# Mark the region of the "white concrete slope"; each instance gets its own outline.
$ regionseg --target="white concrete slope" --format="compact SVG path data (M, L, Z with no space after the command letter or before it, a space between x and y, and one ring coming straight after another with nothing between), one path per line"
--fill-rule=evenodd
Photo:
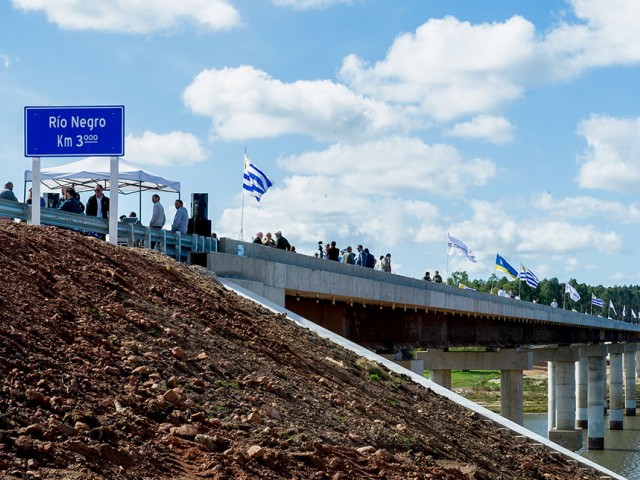
M477 404L472 402L449 390L403 367L320 326L226 279L219 278L222 284L228 289L247 299L255 302L276 313L284 314L292 321L302 327L310 330L338 345L355 353L360 356L383 365L388 369L399 374L406 375L413 381L457 403L510 430L519 435L526 436L533 442L543 444L576 461L585 466L593 468L605 475L615 479L625 480L625 478L545 438Z

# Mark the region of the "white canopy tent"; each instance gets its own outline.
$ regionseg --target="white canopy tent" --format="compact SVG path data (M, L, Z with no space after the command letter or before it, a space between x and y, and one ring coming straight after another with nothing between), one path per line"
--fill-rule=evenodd
M110 161L108 157L89 157L75 162L41 169L41 184L52 190L64 186L71 186L78 192L89 191L93 190L97 184L101 184L105 190L111 190L109 183L110 177ZM124 194L137 193L149 190L180 193L180 182L169 180L149 172L120 159L118 171L118 192ZM26 170L24 176L25 184L32 181L32 170Z
M110 157L88 157L71 163L45 168L40 171L41 184L52 190L64 186L72 187L78 192L92 191L98 183L106 190L111 191L110 184ZM169 180L149 172L120 159L118 170L118 192L122 194L141 193L148 190L176 193L180 196L180 182ZM32 170L26 170L24 175L25 187L25 196L27 191L26 184L32 181ZM140 196L140 212L141 210L141 194Z

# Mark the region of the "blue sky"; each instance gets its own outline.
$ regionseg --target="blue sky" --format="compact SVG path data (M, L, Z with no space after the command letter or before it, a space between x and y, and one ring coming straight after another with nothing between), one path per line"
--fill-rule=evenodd
M182 183L182 197L189 203L193 191L209 193L209 216L218 235L238 238L241 224L243 152L276 182L258 205L253 198L245 197L243 232L246 240L258 231L281 231L301 253L313 254L318 241L334 240L341 246L364 244L377 256L390 252L395 273L421 278L425 270L447 272L466 270L472 278L487 278L493 271L497 252L518 269L521 263L541 277L606 285L640 284L638 261L640 213L636 192L640 183L640 32L636 24L640 11L638 0L478 1L271 0L257 1L213 0L142 0L135 2L104 0L10 0L0 2L0 152L3 182L11 179L22 199L24 169L31 169L31 160L23 156L23 106L124 105L126 110L126 161ZM447 232L466 243L479 261L445 255ZM137 210L138 198L121 197L120 213ZM171 220L175 195L164 194L162 201ZM152 202L143 196L142 219L148 223ZM43 168L77 159L43 158Z

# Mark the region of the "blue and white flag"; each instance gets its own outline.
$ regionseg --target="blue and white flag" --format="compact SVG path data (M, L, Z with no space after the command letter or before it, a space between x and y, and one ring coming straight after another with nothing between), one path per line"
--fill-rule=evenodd
M604 301L596 296L592 292L591 304L598 307L604 307Z
M245 154L244 159L244 167L243 190L247 191L249 195L255 197L259 204L262 195L273 185L273 182L259 169L252 163Z
M452 255L459 256L466 256L470 260L475 263L477 262L473 253L464 243L448 234L448 249L447 254L448 256Z
M569 293L570 298L575 302L579 301L580 300L580 296L577 290L571 285L567 282L565 286L565 293Z
M614 305L610 299L609 306L610 311L612 309L614 313L615 316L617 316L617 313L615 308Z
M537 288L539 283L538 279L533 272L528 269L523 265L521 265L521 271L519 275L520 280L526 282L529 286L533 288Z

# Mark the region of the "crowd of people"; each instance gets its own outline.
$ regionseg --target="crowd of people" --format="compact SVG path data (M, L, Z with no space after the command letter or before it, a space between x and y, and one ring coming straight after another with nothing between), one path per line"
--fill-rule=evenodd
M314 254L315 257L338 262L375 269L391 273L391 254L381 255L377 261L374 255L370 253L369 249L358 244L355 253L350 245L343 249L338 248L335 241L328 242L323 246L323 241L318 241L318 250ZM296 252L295 246L290 245L289 241L283 236L281 231L276 231L274 240L271 233L258 232L254 238L253 243L276 248L287 251Z
M82 203L79 193L73 187L65 186L61 187L60 199L57 205L51 205L52 208L56 208L60 210L82 215L92 216L105 219L109 219L110 200L104 193L104 186L96 184L93 195L88 198L86 206ZM170 231L187 235L189 218L188 212L181 199L176 199L175 203L176 213ZM166 220L165 213L158 194L152 195L153 211L149 225L150 228L160 229L164 227ZM0 194L0 199L19 202L13 191L14 186L12 182L7 182ZM30 188L26 204L32 204L32 189ZM40 196L40 207L47 207L45 198ZM138 217L134 211L128 217ZM104 239L106 235L98 235ZM119 218L122 222L124 215Z

